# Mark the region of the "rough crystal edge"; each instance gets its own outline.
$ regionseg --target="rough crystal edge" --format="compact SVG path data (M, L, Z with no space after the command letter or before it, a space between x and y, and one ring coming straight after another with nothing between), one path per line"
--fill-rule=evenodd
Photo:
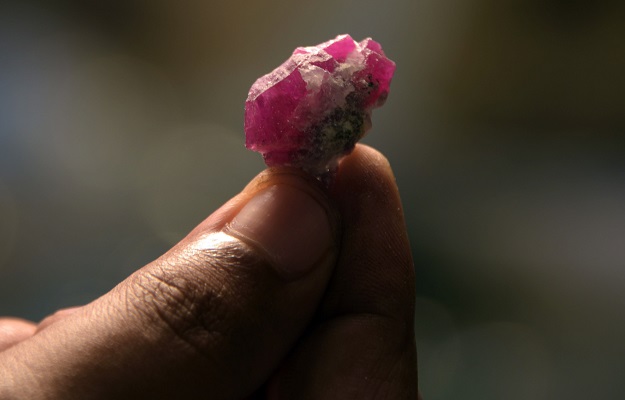
M372 75L375 71L383 75L378 78L385 80L384 85L380 87L380 79L374 90L380 91L368 97L369 102L358 105L363 110L363 119L367 122L361 131L356 133L346 147L339 152L335 152L320 156L313 154L316 150L310 141L302 142L300 150L294 152L293 147L284 146L285 150L275 149L276 145L263 145L262 141L251 135L246 135L246 146L253 150L261 152L268 166L287 165L296 166L318 177L328 177L334 174L341 158L348 154L354 149L355 143L365 135L370 127L370 116L373 109L381 106L386 100L392 76L396 67L395 63L387 58L380 44L369 37L357 43L347 34L338 36L317 46L299 47L294 50L291 57L271 72L257 79L250 91L246 103L246 134L248 126L248 112L252 112L252 103L265 92L286 79L291 75L297 73L300 79L305 80L300 69L306 62L313 68L321 68L329 73L333 73L336 66L332 66L332 62L337 63L339 68L351 55L365 55L359 70L353 71L348 83L355 86L354 77L361 71L369 68L369 79L371 85ZM322 121L311 122L299 131L297 139L307 138L312 133L307 129ZM317 111L317 117L325 114L313 109L313 113ZM326 107L325 115L333 110ZM302 99L299 99L298 107L302 105ZM304 152L304 156L300 157L296 154ZM306 92L304 97L311 93Z

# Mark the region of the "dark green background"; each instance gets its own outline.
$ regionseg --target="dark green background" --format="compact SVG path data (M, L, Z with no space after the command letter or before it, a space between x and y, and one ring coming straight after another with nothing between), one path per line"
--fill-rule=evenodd
M387 105L373 114L374 129L365 141L383 151L392 163L402 195L418 273L417 333L422 389L426 399L620 399L625 391L625 294L625 78L625 3L618 1L374 0L150 1L14 1L0 4L0 314L39 319L58 308L90 302L140 266L157 257L264 167L259 156L243 148L243 104L252 81L281 63L295 46L315 44L342 33L377 39L398 66Z

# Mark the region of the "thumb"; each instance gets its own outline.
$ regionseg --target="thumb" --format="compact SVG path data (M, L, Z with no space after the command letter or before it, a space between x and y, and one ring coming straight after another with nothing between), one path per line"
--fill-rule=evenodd
M103 297L45 328L34 336L1 354L0 365L8 366L10 387L20 392L14 397L34 399L45 398L81 399L102 398L194 398L229 399L246 397L258 389L277 367L309 322L322 295L333 267L338 249L338 216L316 181L290 169L271 169L261 174L242 192L208 218L165 255L135 273Z

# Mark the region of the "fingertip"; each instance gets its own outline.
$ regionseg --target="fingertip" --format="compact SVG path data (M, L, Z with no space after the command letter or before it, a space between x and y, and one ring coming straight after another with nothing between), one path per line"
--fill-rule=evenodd
M345 312L365 312L395 315L409 320L413 314L415 286L414 269L400 195L389 161L382 153L366 145L358 145L350 156L340 165L336 183L332 188L332 195L338 204L342 219L343 235L341 251L342 255L335 276L335 285L340 288L341 309Z
M319 261L337 246L332 222L327 211L326 202L320 202L306 192L290 185L276 184L257 193L243 208L227 226L225 231L257 249L282 277L290 280L300 278L317 266L323 265Z
M34 334L36 330L36 325L32 322L16 318L0 318L0 351L5 350L24 340L26 340Z
M279 398L372 398L417 399L417 362L414 332L415 274L399 193L389 161L382 153L366 145L357 145L353 152L340 163L335 183L329 189L341 213L342 231L340 255L324 297L317 319L320 323L312 328L311 333L292 355L269 386L270 395Z
M272 167L262 171L247 184L240 193L235 196L214 212L189 233L183 242L207 233L223 230L248 203L258 194L274 186L289 186L305 193L315 200L326 211L334 233L339 232L339 218L336 206L321 182L298 168L290 167Z
M352 173L355 172L370 174L378 174L382 176L389 177L394 179L394 175L389 161L387 157L379 151L372 147L362 144L357 144L353 152L341 162L341 170Z
M389 161L382 153L371 147L359 144L351 154L343 160L339 167L337 177L330 191L332 196L340 204L358 202L368 196L370 202L389 202L401 210L401 204L394 174Z

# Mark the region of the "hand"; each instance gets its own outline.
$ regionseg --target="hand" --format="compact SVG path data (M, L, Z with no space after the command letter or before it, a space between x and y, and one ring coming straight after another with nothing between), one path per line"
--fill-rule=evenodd
M342 162L335 184L326 192L317 182L290 168L269 169L259 175L241 192L195 228L186 238L157 260L140 269L108 293L88 305L58 312L37 325L16 319L0 319L0 399L258 399L417 399L416 349L414 338L414 273L399 195L388 162L377 151L361 145Z

